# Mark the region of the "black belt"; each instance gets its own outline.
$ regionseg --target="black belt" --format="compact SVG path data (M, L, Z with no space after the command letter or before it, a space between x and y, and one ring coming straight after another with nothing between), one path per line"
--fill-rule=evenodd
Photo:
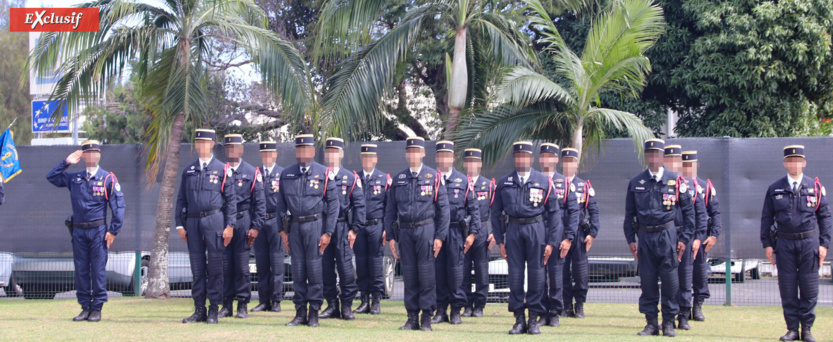
M323 217L321 213L307 216L292 216L292 221L302 223L311 222L319 220Z
M639 229L650 233L664 231L664 230L675 226L675 224L673 220L671 220L661 225L651 226L649 226L639 225Z
M208 211L191 214L192 213L188 213L188 218L201 218L219 213L221 212L221 209L217 209L209 211Z
M242 207L237 207L237 212L239 212L250 211L251 207L252 206L244 206Z
M337 222L345 222L347 221L347 217L345 216L343 217L339 217L337 218Z
M540 215L536 215L536 216L528 218L512 217L510 215L510 223L517 224L530 224L542 221L544 216Z
M82 223L73 223L73 228L86 229L95 228L101 226L106 225L106 221L105 219L101 219L99 220Z
M415 222L400 222L400 228L410 229L414 229L418 227L427 225L429 224L433 224L434 222L433 218L428 218L430 219L427 219Z
M777 234L778 238L781 238L789 240L800 240L816 236L818 232L815 228L813 229L814 230L797 233L793 233L779 232Z
M249 211L247 210L245 211L238 211L236 217L237 219L241 219L245 216L247 216L249 215Z
M269 213L267 211L265 218L267 220L269 220L273 218L277 217L278 213L277 212Z
M378 224L383 222L383 219L379 218L381 219L370 219L366 220L366 224L367 226L374 225Z

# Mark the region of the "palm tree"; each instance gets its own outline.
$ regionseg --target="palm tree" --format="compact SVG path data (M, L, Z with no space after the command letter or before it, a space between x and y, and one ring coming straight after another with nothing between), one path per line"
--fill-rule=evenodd
M600 12L594 20L580 57L567 47L543 5L537 0L526 0L528 8L539 16L529 18L543 36L540 42L556 64L557 80L523 66L515 67L506 75L498 92L506 102L486 114L473 117L460 127L460 139L464 145L478 145L488 148L492 158L499 157L519 138L551 139L577 148L584 157L583 145L587 143L598 146L611 129L626 133L631 136L637 149L641 149L641 142L654 136L637 116L632 113L601 107L600 94L609 93L624 97L638 97L646 82L646 77L650 70L650 62L644 54L656 41L664 30L663 10L650 0L617 0ZM572 135L564 133L572 131Z
M76 112L84 100L98 97L111 79L117 80L129 60L136 59L143 96L152 119L145 135L147 146L146 178L149 184L155 184L160 167L165 165L162 176L149 272L147 298L166 298L170 293L167 271L167 249L179 155L185 122L204 123L203 114L207 94L203 92L206 75L205 63L212 52L209 44L221 39L233 42L247 51L252 63L260 72L265 86L280 99L285 112L301 116L309 105L307 96L310 85L303 58L294 47L268 30L265 14L252 0L169 0L150 2L118 0L100 0L78 5L78 7L98 7L100 15L100 31L87 33L45 33L28 59L27 70L34 69L41 75L57 70L59 78L50 98L63 99L71 112Z
M324 97L324 119L343 130L343 135L352 138L368 132L375 133L379 131L381 99L392 86L400 63L404 61L421 39L438 39L422 36L422 25L436 25L447 28L447 36L454 39L453 54L446 57L449 113L445 123L445 137L450 138L458 124L461 111L471 100L472 81L475 77L470 72L477 62L474 58L478 56L487 56L508 65L523 65L529 67L535 63L534 56L526 43L527 39L516 29L516 25L501 14L512 2L480 0L428 0L412 1L412 6L394 28L387 31L379 38L363 47L373 33L380 33L374 25L386 2L381 0L331 0L324 6L317 30L316 57L338 55L344 58L340 69L329 79L329 89ZM474 53L473 48L482 48L481 53ZM344 53L359 50L349 57Z

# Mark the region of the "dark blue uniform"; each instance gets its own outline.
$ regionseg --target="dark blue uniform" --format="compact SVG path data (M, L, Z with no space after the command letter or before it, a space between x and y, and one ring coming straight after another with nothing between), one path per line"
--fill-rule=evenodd
M320 164L313 162L305 173L301 173L300 164L294 164L281 171L281 185L277 205L277 213L291 213L290 227L284 227L281 219L277 221L279 231L288 231L292 268L294 291L293 301L298 311L308 304L311 311L319 311L323 300L323 288L321 254L318 249L321 236L325 233L332 235L335 229L339 208L335 182L329 181L327 168Z
M475 200L479 207L479 217L471 219L480 221L480 229L478 234L476 235L474 243L464 257L463 266L463 288L467 296L467 301L466 308L471 307L483 309L485 306L488 293L489 279L488 265L489 261L488 237L491 232L490 213L491 215L491 206L495 188L494 182L480 175L472 184L472 189ZM472 283L474 283L474 291L473 288ZM472 277L472 270L474 274Z
M471 217L468 234L479 235L481 229L479 205L474 198L474 191L470 188L468 176L452 168L449 177L441 173L442 183L445 187L449 204L449 229L440 252L435 260L437 287L437 312L444 314L450 304L452 312L457 312L466 305L467 299L463 286L464 244L468 235L464 235L460 222L468 216Z
M222 303L224 287L223 266L225 248L222 235L226 226L235 226L237 211L237 200L235 191L231 188L233 184L227 175L224 163L213 158L204 167L199 160L187 165L183 172L177 200L175 216L176 226L186 229L191 270L193 275L192 296L198 311L205 309L206 295L210 301L212 308Z
M546 266L547 271L548 289L545 300L550 317L559 316L564 308L563 293L564 282L563 278L565 259L562 259L558 248L560 244L564 239L568 239L574 242L577 235L578 226L580 215L576 190L576 185L567 181L564 176L555 171L551 178L553 185L553 191L561 212L562 229L555 232L555 237L556 243Z
M266 205L265 201L262 176L257 168L246 162L241 160L238 166L234 168L232 177L227 179L237 198L237 216L232 240L226 248L224 262L224 297L227 302L233 301L235 298L242 303L248 303L251 297L251 288L249 262L251 248L248 243L248 235L249 229L260 230L263 225L266 213Z
M703 200L708 216L708 221L706 234L699 237L703 243L709 237L713 237L718 238L722 230L719 201L714 187L710 185L710 182L698 178L694 180L698 192L702 194ZM708 263L708 253L705 252L705 247L701 247L694 261L693 282L693 298L695 303L701 303L710 296L708 284L708 279L710 271L710 267Z
M708 217L705 205L705 201L702 193L698 192L692 180L683 178L685 179L688 195L692 200L694 205L695 219L695 231L691 240L687 243L678 268L679 282L679 289L677 297L677 301L680 308L680 313L687 318L691 312L692 304L692 291L694 262L692 245L694 240L702 238L707 232ZM676 227L682 227L684 222L684 214L682 210L677 210L675 221ZM703 250L701 246L698 254Z
M659 181L654 180L647 169L631 179L627 187L626 212L624 223L624 231L627 242L632 244L639 236L638 253L638 263L642 293L639 300L639 309L651 323L655 323L658 315L657 305L660 300L660 290L656 279L662 279L662 305L663 321L673 323L679 311L677 296L679 289L678 259L676 250L678 241L688 245L693 238L695 229L695 214L691 197L687 191L678 191L678 175L665 169ZM683 225L679 226L674 222L679 207L683 212ZM636 218L636 228L632 225Z
M577 304L586 302L589 285L588 274L588 256L584 240L588 236L597 237L600 225L600 214L594 191L589 182L575 176L571 182L575 185L580 215L579 220L579 227L570 249L565 259L563 278L564 283L563 300L568 310L572 305L573 298Z
M531 314L543 315L548 313L543 301L545 294L545 283L544 250L547 245L553 245L553 254L558 253L557 247L562 240L564 233L561 211L556 192L548 177L537 171L531 169L522 185L516 171L500 179L496 184L495 199L492 207L491 220L494 236L498 244L505 244L508 265L510 294L508 307L509 311L518 314L528 309ZM505 233L500 228L500 217L503 212L510 217ZM524 273L525 267L527 272L526 291L525 288Z
M368 177L364 177L365 214L366 220L364 225L358 232L354 246L356 261L356 271L358 288L364 297L372 293L380 295L385 292L384 269L383 261L384 252L382 245L383 222L385 214L387 190L390 184L388 174L375 169ZM363 171L360 175L365 176Z
M280 187L280 173L284 169L276 164L267 174L261 166L260 171L263 177L266 212L264 222L253 245L255 253L258 281L259 302L271 309L273 304L280 303L283 299L284 262L285 252L280 233L276 222L283 216L278 211L277 205Z
M125 201L116 177L111 173L100 168L94 175L88 175L87 170L76 172L65 172L70 164L62 160L47 176L48 181L58 187L66 187L70 192L73 211L73 226L72 239L75 276L76 297L83 310L101 311L103 305L108 299L106 288L106 273L105 268L108 257L108 250L105 240L106 232L117 236L122 227L125 209ZM112 221L108 227L106 221L108 205L112 214Z
M436 287L435 260L433 248L435 239L446 240L450 224L448 197L444 185L437 182L437 171L424 165L415 177L409 168L395 175L388 193L384 223L387 240L397 239L404 285L404 300L406 309L410 314L421 310L430 314L436 310ZM400 227L398 237L392 229L392 224L397 221Z
M352 306L352 302L358 290L353 263L353 253L348 240L348 231L358 232L365 224L365 198L361 182L352 171L340 167L339 170L330 181L335 183L339 206L338 217L334 232L330 243L325 250L322 259L324 292L324 298L329 302L340 299L341 305L348 308ZM335 315L340 314L337 309ZM338 279L336 275L336 269L338 273Z
M760 237L764 248L773 246L778 276L778 280L784 317L789 330L798 330L799 322L804 329L812 327L815 319L814 309L817 303L819 284L819 246L829 247L833 222L825 191L813 179L804 176L798 188L794 192L786 176L769 186L764 201L761 219ZM777 224L777 245L770 241L769 228Z

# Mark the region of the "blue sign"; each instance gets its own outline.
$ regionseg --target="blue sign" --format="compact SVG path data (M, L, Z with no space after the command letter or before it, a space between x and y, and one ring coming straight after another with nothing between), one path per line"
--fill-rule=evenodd
M51 117L54 112L60 103L57 99L47 103L47 101L32 101L32 133L65 133L70 132L69 118L68 113L68 107L65 106L63 110L63 114L59 125L56 127Z

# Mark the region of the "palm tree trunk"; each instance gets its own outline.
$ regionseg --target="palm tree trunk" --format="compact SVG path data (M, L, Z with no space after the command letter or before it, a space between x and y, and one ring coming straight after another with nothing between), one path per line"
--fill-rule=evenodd
M572 139L573 143L573 147L577 150L581 161L583 146L583 123L580 123L575 129L573 133L573 137Z
M459 115L465 104L467 94L468 82L468 78L466 56L467 26L457 27L454 48L454 54L452 58L452 65L451 78L448 87L449 87L448 98L449 114L444 135L445 139L453 139L453 133L459 121Z
M181 141L184 133L184 112L175 117L171 130L171 134L168 143L164 163L162 180L157 208L154 237L149 265L148 284L146 298L163 299L170 297L170 288L168 274L168 248L174 193L178 171Z

